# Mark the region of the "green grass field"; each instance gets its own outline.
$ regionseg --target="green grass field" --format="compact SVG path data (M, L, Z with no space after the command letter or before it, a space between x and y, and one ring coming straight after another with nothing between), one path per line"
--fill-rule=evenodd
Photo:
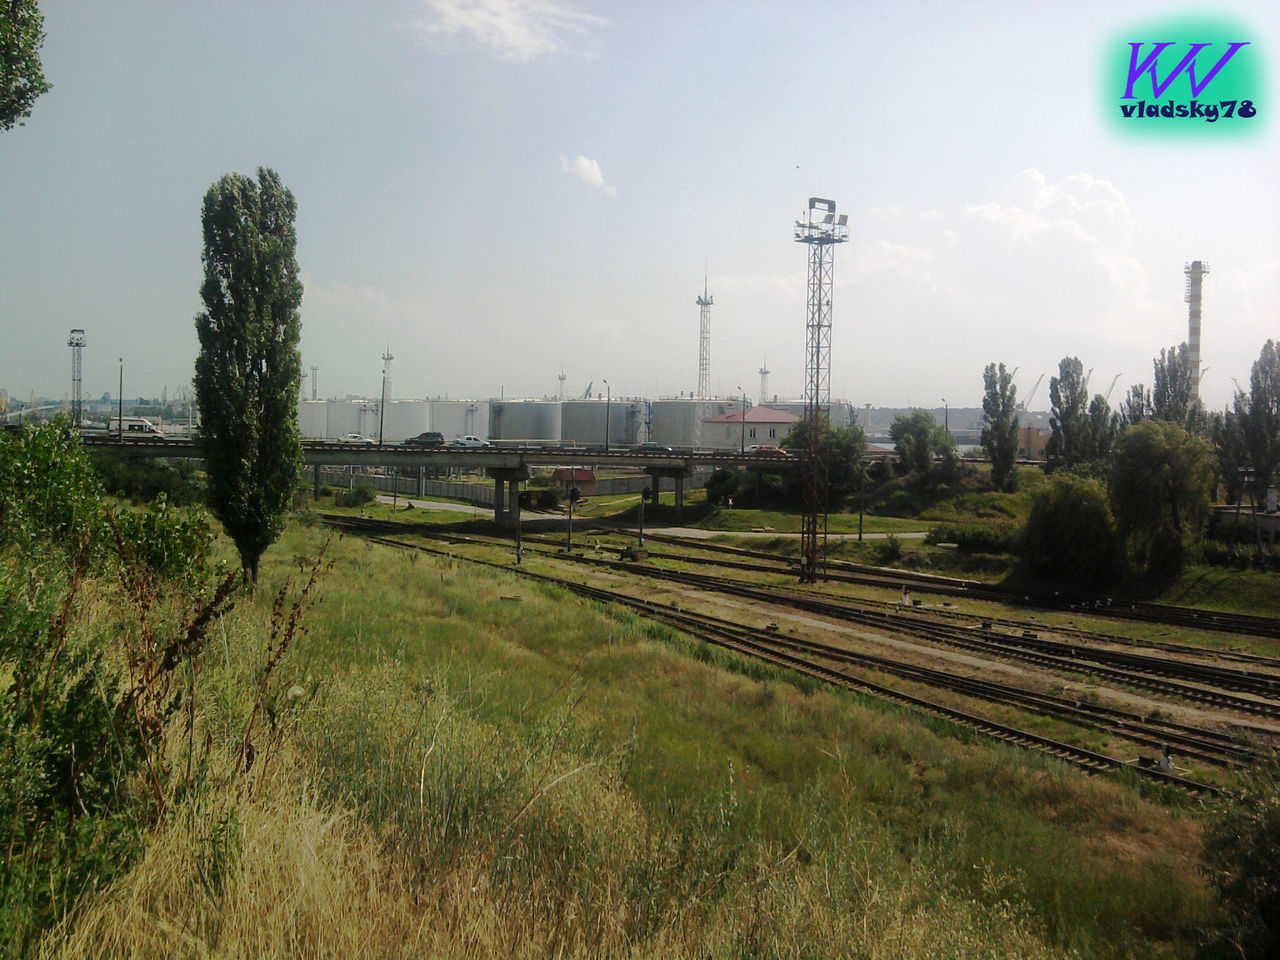
M661 628L503 573L337 537L318 603L305 614L306 633L281 668L253 779L177 810L130 875L79 918L62 956L174 953L170 930L185 930L180 956L321 956L352 950L375 956L1093 957L1190 956L1210 901L1197 870L1198 824L1190 809L1165 807L1129 784L1085 777L1036 756L988 744L940 723L708 649ZM222 642L200 677L201 728L227 743L243 719L275 588L319 550L324 532L295 525L266 556L258 596L222 627Z

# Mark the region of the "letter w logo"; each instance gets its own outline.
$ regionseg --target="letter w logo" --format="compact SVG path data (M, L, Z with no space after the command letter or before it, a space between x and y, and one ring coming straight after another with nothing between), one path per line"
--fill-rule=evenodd
M1199 97L1201 93L1227 63L1247 42L1235 42L1230 44L1228 50L1201 81L1197 82L1195 69L1197 55L1212 44L1208 43L1192 43L1186 55L1162 82L1156 72L1158 58L1164 50L1173 44L1168 42L1155 43L1151 52L1139 63L1140 53L1143 43L1131 43L1131 57L1124 99L1138 99L1133 92L1134 83L1145 73L1150 73L1153 98L1159 99L1180 73L1186 70L1193 98Z

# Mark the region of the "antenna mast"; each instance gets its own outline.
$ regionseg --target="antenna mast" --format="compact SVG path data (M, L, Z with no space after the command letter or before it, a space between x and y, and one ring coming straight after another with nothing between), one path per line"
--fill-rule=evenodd
M708 292L706 275L704 273L704 294L697 298L696 302L700 308L700 326L698 382L696 397L703 398L710 396L710 309L713 304L713 298Z
M79 430L82 423L82 350L86 343L84 329L76 328L70 331L68 346L72 348L72 383L71 418L75 429Z
M830 357L834 246L848 240L847 214L836 217L836 202L811 196L806 217L795 222L793 236L796 241L807 245L809 266L806 332L806 378L805 399L809 438L807 462L804 469L804 486L800 577L802 582L816 582L826 560L828 467L820 442L822 421L830 419Z

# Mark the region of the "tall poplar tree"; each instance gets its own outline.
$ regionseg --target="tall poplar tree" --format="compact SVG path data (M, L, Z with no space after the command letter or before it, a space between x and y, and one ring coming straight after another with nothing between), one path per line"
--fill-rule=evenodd
M0 131L10 130L14 126L22 126L24 118L29 117L35 99L50 89L50 84L44 78L39 51L44 42L43 17L35 0L0 0Z
M1019 443L1019 423L1016 400L1016 387L1004 364L991 363L984 370L983 418L985 423L981 435L981 443L992 462L992 481L997 490L1012 493L1016 487L1017 477L1015 466Z
M259 167L257 181L239 174L227 174L209 188L203 203L204 281L200 292L206 308L195 320L201 349L194 369L211 508L237 546L247 581L256 585L260 556L283 530L285 513L292 500L302 460L296 405L301 383L300 308L303 290L296 260L295 199L274 171Z
M1050 420L1051 435L1046 445L1046 456L1053 466L1076 464L1089 457L1086 440L1089 402L1086 379L1081 361L1075 356L1061 359L1059 366L1059 376L1050 378L1051 415Z

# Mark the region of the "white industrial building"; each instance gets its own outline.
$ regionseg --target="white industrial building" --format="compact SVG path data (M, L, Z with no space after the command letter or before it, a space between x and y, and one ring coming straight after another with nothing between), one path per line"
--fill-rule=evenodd
M778 446L801 418L790 413L761 406L747 408L746 412L738 411L704 419L702 423L702 443L705 448L716 450L741 450L754 446Z

